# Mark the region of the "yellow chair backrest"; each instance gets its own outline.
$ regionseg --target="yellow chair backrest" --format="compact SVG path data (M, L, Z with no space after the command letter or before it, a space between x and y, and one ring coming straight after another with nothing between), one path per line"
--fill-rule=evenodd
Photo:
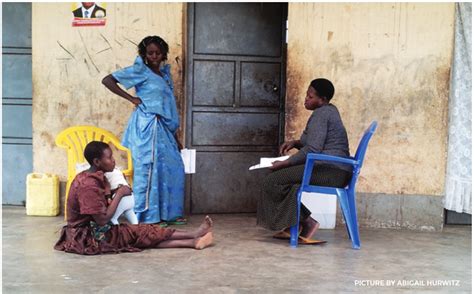
M68 172L66 189L65 208L65 219L67 219L67 212L66 208L69 190L72 182L76 174L76 164L86 162L83 152L87 144L92 141L100 141L114 146L118 149L127 153L127 169L122 171L129 181L130 185L132 185L133 171L132 159L130 150L120 144L120 142L117 137L107 130L92 126L73 126L64 130L57 136L55 141L57 146L67 150L68 168Z

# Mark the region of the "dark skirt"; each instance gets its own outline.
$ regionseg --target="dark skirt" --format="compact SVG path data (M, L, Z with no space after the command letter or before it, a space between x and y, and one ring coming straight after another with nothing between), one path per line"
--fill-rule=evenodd
M271 173L265 178L260 196L258 200L257 217L257 224L271 230L280 230L295 225L297 221L297 192L300 187L304 172L305 165L298 165L279 170ZM331 187L345 187L351 179L352 173L333 166L322 164L316 164L313 170L310 184ZM302 203L301 207L300 220L305 220L312 214Z
M144 224L132 225L127 224L113 225L110 228L105 234L105 238L99 241L95 236L93 228L89 224L75 227L65 225L62 229L60 238L54 247L54 249L62 251L84 255L91 255L109 253L132 252L137 252L147 248L155 248L162 242L169 239L175 230L163 228L157 225Z

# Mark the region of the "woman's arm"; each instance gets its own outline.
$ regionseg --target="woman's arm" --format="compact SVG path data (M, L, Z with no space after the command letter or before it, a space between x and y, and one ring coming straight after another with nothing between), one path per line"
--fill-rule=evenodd
M292 140L290 141L284 142L280 147L279 149L280 155L286 155L287 152L294 148L295 148L299 149L303 147L300 141L301 140Z
M320 108L315 110L311 116L308 121L306 132L306 141L305 145L301 147L299 151L291 156L288 160L292 166L294 165L305 164L306 160L307 153L321 153L324 148L325 143L327 134L329 118L328 117L328 109Z
M122 89L118 86L118 81L113 77L114 76L110 74L103 78L102 83L105 87L115 94L122 97L127 100L131 102L137 106L142 103L141 99L137 97L134 97Z
M121 186L117 191L111 203L107 208L107 210L105 214L96 214L91 216L95 219L94 220L99 226L103 226L108 223L117 210L117 207L122 197L129 195L132 193L130 187L126 186Z
M279 147L280 156L285 155L292 149L295 148L299 149L303 147L303 146L300 140L291 140L286 142L285 142ZM268 168L273 171L274 171L291 166L291 163L288 159L284 161L277 161L273 162L271 167Z
M294 148L300 149L304 146L303 145L300 140L294 140L295 141L295 145Z

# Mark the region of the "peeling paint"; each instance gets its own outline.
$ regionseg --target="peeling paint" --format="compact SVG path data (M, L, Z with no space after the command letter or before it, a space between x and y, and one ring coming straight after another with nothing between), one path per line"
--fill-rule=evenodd
M331 40L333 36L334 32L330 31L328 31L328 37L327 38L328 42L331 41Z
M40 136L42 143L46 145L53 146L54 146L54 141L55 141L52 135L48 133L43 131Z

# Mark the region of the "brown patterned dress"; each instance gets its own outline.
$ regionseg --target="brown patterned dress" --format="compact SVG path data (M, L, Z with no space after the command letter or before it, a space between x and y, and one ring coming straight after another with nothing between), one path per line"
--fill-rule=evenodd
M92 173L85 171L76 176L71 186L67 203L67 225L63 227L59 239L55 245L54 249L67 252L85 255L91 255L107 253L136 252L146 248L156 248L160 242L168 240L175 231L172 229L161 228L157 225L144 224L132 225L127 224L113 225L109 224L103 227L98 227L95 223L92 215L97 214L105 213L108 205L105 196L110 188L103 172L99 171Z

